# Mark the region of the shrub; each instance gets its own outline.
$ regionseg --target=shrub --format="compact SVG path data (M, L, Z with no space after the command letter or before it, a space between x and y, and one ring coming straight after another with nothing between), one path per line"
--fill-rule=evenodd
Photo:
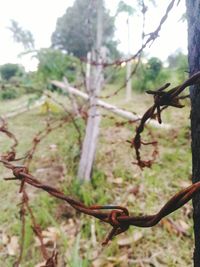
M67 55L58 50L50 49L41 49L38 53L37 57L39 61L37 76L38 80L39 80L46 83L50 80L55 79L61 80L65 76L68 80L70 82L74 82L76 79L77 74L79 67L79 63L78 59L72 56Z
M9 63L2 65L0 68L0 72L2 79L7 81L11 79L12 77L17 76L22 76L24 72L24 71L23 67L17 64L14 64Z
M19 94L16 89L17 88L9 87L11 88L7 88L5 89L0 91L0 99L3 100L15 99L16 98L20 95Z

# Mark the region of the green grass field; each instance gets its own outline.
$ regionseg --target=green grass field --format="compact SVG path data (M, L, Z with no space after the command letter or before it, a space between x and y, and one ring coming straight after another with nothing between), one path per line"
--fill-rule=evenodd
M134 135L136 124L117 127L115 123L124 119L117 117L115 121L108 118L102 120L96 159L93 172L92 183L80 185L76 178L79 155L79 148L77 144L77 134L71 123L51 133L38 147L31 166L31 172L43 182L56 187L68 194L83 201L88 205L95 204L116 204L126 206L132 214L153 214L158 211L173 194L191 183L191 162L190 139L189 102L185 102L186 106L183 110L170 108L163 113L163 122L171 125L170 129L161 129L151 128L155 139L159 144L159 156L151 169L140 170L136 165L132 164L135 158L134 151L128 142ZM117 237L105 247L100 246L110 228L97 220L75 212L72 208L41 191L27 186L27 190L36 219L43 229L46 245L50 252L55 245L59 253L59 266L82 267L92 266L97 267L184 267L192 266L193 239L191 202L165 219L155 227L148 229L132 227L125 233ZM0 266L12 267L19 253L21 226L19 212L20 194L18 193L19 183L15 181L4 181L3 178L11 176L8 170L1 166L0 206L1 210L0 223ZM55 119L64 113L49 114L41 113L41 109L37 108L8 120L9 129L15 133L20 143L17 149L18 157L22 156L30 148L32 139L37 132L45 127L45 121L48 116ZM25 246L21 267L38 267L43 265L36 265L43 261L39 250L38 242L33 233L29 216L27 215ZM149 96L138 94L134 94L132 101L127 104L123 99L123 93L112 99L113 104L141 114L152 104ZM27 98L26 96L19 99L0 103L0 115L4 114L24 102ZM5 136L0 134L1 153L9 148L10 142ZM142 155L146 158L150 157L151 149L143 147ZM146 131L143 136L147 140L151 140ZM81 127L84 134L84 124L78 121ZM64 97L57 97L61 99L65 103ZM108 92L113 92L111 87Z

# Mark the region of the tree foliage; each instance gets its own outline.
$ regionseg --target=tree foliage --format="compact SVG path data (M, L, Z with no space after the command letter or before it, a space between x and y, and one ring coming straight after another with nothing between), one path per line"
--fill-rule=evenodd
M51 49L45 48L47 49L43 49L39 50L36 57L38 58L39 62L38 66L37 75L40 80L44 82L47 82L52 79L56 79L61 80L64 76L70 81L68 82L72 82L75 80L78 70L79 62L75 57L67 55L58 50Z
M0 71L1 77L2 79L7 81L11 79L12 77L19 76L23 76L21 75L25 72L24 71L23 67L17 64L8 63L6 64L5 64L1 66L0 67Z
M86 0L76 0L73 6L68 8L63 16L57 20L56 30L54 32L52 36L52 46L68 52L78 57L85 57L88 51L95 47L96 34L97 14L97 10L96 1ZM114 18L110 16L108 11L106 10L104 5L103 10L103 45L107 46L111 45L111 41L113 41L114 29L115 31L114 22ZM117 44L112 43L112 46Z
M179 50L174 53L168 56L168 59L169 67L174 69L181 68L182 68L183 71L187 70L188 66L188 61L187 56L180 51Z
M15 42L20 43L22 44L25 50L29 50L34 48L34 39L32 34L29 30L25 30L21 27L19 25L15 20L11 20L11 25L12 26L8 27L12 33L13 34L13 38Z
M126 13L130 16L132 16L136 10L131 6L126 4L124 1L120 1L118 5L117 14L120 13L124 12L125 13Z
M166 79L169 78L169 74L168 69L163 67L163 63L160 59L156 57L152 57L146 62L148 63L141 62L138 68L138 71L136 76L133 80L133 88L136 90L140 91L144 91L158 87L165 83Z
M149 59L147 64L146 67L146 76L147 80L153 81L154 80L157 78L163 66L162 62L159 58L153 57Z
M168 58L169 69L174 75L172 76L176 76L176 78L174 82L179 83L183 80L185 80L188 76L188 62L187 55L184 54L180 51L178 49L175 53L171 54Z
M144 57L143 56L137 68L137 71L132 80L132 86L133 90L141 92L151 89L154 89L159 87L165 83L167 79L171 78L171 73L169 69L169 68L163 66L163 63L159 58L155 57L149 58L148 60ZM126 69L123 67L121 67L118 72L115 73L111 82L117 85L120 84L120 85L124 85L125 81L125 73ZM138 64L137 63L133 63L133 67L134 69L134 64Z

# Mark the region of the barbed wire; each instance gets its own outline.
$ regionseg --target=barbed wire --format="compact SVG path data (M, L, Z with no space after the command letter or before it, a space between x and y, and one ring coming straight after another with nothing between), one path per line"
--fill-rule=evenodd
M16 152L15 150L18 144L18 141L14 134L9 131L7 125L6 120L1 117L0 118L1 124L0 128L0 132L4 133L5 135L13 141L13 144L10 149L10 159L15 158Z
M69 110L60 102L54 98L49 94L45 94L56 103L61 106L66 113L64 117L54 120L47 121L46 127L37 133L32 141L32 145L23 158L16 158L16 148L18 144L18 140L13 133L9 131L5 120L0 118L1 122L0 131L13 141L9 151L1 156L0 161L4 167L12 171L14 177L4 179L8 181L15 180L20 181L20 189L19 191L22 195L22 202L20 208L20 216L22 224L21 229L21 240L19 256L14 267L19 267L22 260L24 248L24 243L26 231L26 214L30 215L33 231L40 241L40 247L41 253L45 261L44 267L56 267L58 254L55 248L50 256L48 252L43 239L42 230L40 226L37 222L32 209L29 204L29 199L26 187L28 185L37 188L62 201L66 202L76 210L81 213L91 216L112 226L112 228L105 239L102 244L105 245L116 236L128 230L130 226L145 227L151 227L157 224L166 216L172 213L191 200L196 193L200 191L200 181L180 191L176 194L161 208L159 212L153 215L146 215L140 216L134 215L130 215L128 208L117 205L109 205L103 206L99 205L87 206L83 203L65 194L61 191L54 187L40 182L37 178L30 173L29 169L31 161L39 143L53 131L64 126L67 123L72 123L78 134L78 140L80 148L82 141L81 131L76 121L74 114ZM187 80L181 85L174 88L168 91L164 91L171 85L169 83L154 91L147 91L147 93L153 95L154 99L154 103L145 113L141 119L117 122L114 124L118 127L133 123L140 121L139 125L136 129L135 137L130 141L131 147L135 147L136 159L134 163L141 167L139 168L150 167L155 160L158 153L158 145L157 141L145 142L140 138L145 126L153 140L154 138L152 131L146 124L148 120L157 118L158 122L162 124L161 114L163 110L170 106L178 108L183 107L179 100L185 98L179 95L189 86L200 82L200 71ZM137 60L137 62L129 78L129 79L135 74L140 63L140 59L143 51L150 43L152 44L158 37L161 29L176 1L172 0L168 6L166 11L155 31L145 35L144 30L146 8L143 0L143 25L142 38L148 37L146 41L142 43L141 48L132 56L124 60L119 60L112 62L100 63L103 67L113 66L117 67L132 60ZM140 150L142 145L153 145L153 150L150 161L141 159ZM124 84L112 94L99 98L108 98L117 95L124 87L128 81L127 79ZM79 107L79 114L82 119L86 120L88 116L87 111ZM24 165L17 165L12 162L22 160ZM101 116L114 120L114 117L104 114ZM99 63L91 61L91 65L98 65ZM81 83L81 87L85 83Z
M26 155L24 161L25 165L28 167L29 167L31 162L33 158L33 156L40 142L44 139L53 131L64 126L65 124L70 122L70 120L68 116L63 116L65 117L61 118L58 120L50 121L52 122L47 121L46 127L40 131L36 134L32 141L32 147L24 154Z
M126 63L137 58L143 51L147 46L147 45L151 43L151 44L159 37L159 33L163 25L167 19L169 15L170 12L174 6L175 2L177 1L177 6L179 3L179 1L177 0L172 0L169 4L167 8L165 13L161 19L159 24L156 29L152 32L147 34L143 34L145 35L145 37L149 36L147 39L138 50L135 54L126 59L116 60L112 62L108 63L110 62L104 63L106 62L100 63L99 63L95 61L91 61L91 65L103 65L103 67L107 67L115 65L121 65L122 63ZM80 59L82 60L86 62L87 62L86 59ZM146 12L144 8L143 13L144 11Z
M20 180L22 185L28 184L34 187L41 189L46 192L52 196L61 200L65 201L75 209L80 212L85 214L96 218L112 226L112 230L111 230L102 244L105 245L115 236L120 234L128 230L130 226L145 227L151 227L159 223L166 216L180 208L185 204L192 199L195 194L200 191L200 181L180 191L176 194L161 208L159 212L153 215L148 215L138 216L130 215L128 209L124 207L118 205L104 206L99 205L87 206L81 202L73 198L66 195L62 192L54 187L42 183L29 173L27 168L24 166L18 166L11 163L11 162L1 158L0 162L2 162L6 168L11 169L15 178L5 178L5 180Z
M171 89L172 90L166 91L165 91L170 85L170 83L165 84L165 85L158 89L154 91L148 90L147 93L153 95L154 100L154 104L145 112L141 120L139 125L136 129L136 133L134 137L131 142L131 146L135 148L137 163L141 168L147 167L151 167L153 161L151 160L146 161L141 159L140 150L142 145L145 145L154 144L153 142L147 143L146 143L141 140L141 135L144 130L144 128L145 124L150 120L148 119L153 119L157 118L158 121L161 125L162 121L161 116L162 111L169 107L169 106L177 108L180 108L185 107L179 101L189 96L178 96L189 86L191 86L196 84L200 84L200 72L197 72L180 85Z
M36 223L36 220L32 209L29 204L29 198L25 188L25 181L22 181L20 188L19 193L22 193L22 201L20 205L21 207L19 212L21 221L21 237L19 257L13 266L15 267L19 267L23 256L26 230L26 213L28 212L30 216L32 224L32 228L34 233L38 238L41 245L40 247L42 255L46 263L43 267L56 267L57 265L57 254L55 250L54 250L52 255L49 258L47 250L44 244L42 233L42 231L40 225ZM44 135L40 136L42 132L42 131L38 133L37 138L33 138L33 146L31 150L27 153L25 157L18 159L14 158L16 157L16 150L15 150L18 144L17 137L8 130L6 122L3 118L0 118L2 122L2 126L0 128L0 132L2 132L6 134L8 138L14 140L14 144L11 146L10 151L2 155L1 157L13 161L18 161L24 159L24 163L25 161L28 167L38 144L41 142L42 138L46 137L51 131L57 128L58 127L51 127L44 130ZM61 125L58 126L61 127ZM27 163L26 161L27 158Z
M167 19L169 15L169 14L173 7L176 1L177 0L172 0L169 4L167 8L156 29L152 32L148 34L145 34L145 25L147 8L143 0L141 5L142 21L142 35L141 33L142 39L141 46L135 54L125 59L116 60L110 63L99 63L95 61L90 61L91 66L92 65L97 65L102 64L104 68L106 67L113 66L116 68L121 65L125 63L127 64L130 61L136 61L136 63L134 67L129 76L119 88L112 93L108 95L104 96L100 96L97 98L106 99L110 98L117 95L121 92L122 88L123 89L136 73L141 61L142 54L145 49L150 42L150 46L152 45L155 40L159 37L159 33L163 25ZM150 37L145 41L144 42L146 36ZM178 0L177 5L180 4ZM80 59L84 62L86 60Z
M105 239L102 244L105 245L116 236L128 230L130 226L147 227L151 227L155 225L166 216L183 206L186 203L200 190L200 181L182 190L176 194L161 208L159 212L153 215L148 215L138 216L130 215L128 209L119 205L103 206L99 205L87 206L83 203L71 197L66 195L61 191L52 186L42 183L32 175L26 165L15 165L11 162L16 160L16 153L15 149L18 143L16 137L8 129L4 119L2 120L3 124L0 128L0 131L6 134L8 138L14 140L14 145L8 153L2 155L0 161L4 166L6 168L11 170L14 176L13 178L5 178L5 180L20 180L20 188L19 192L22 193L22 205L20 210L22 223L22 236L21 251L16 266L18 266L23 254L25 229L25 214L27 209L31 217L34 232L40 241L42 254L46 261L46 266L56 266L57 254L55 251L49 258L42 237L42 232L40 227L36 222L34 215L28 203L28 196L25 190L25 185L27 184L47 192L49 194L54 197L66 202L76 210L87 215L94 217L106 223L110 224L112 228ZM142 118L139 126L136 131L136 135L132 143L135 147L136 151L140 149L141 144L146 145L150 143L141 142L141 134L148 119L156 117L160 123L162 122L161 117L161 111L169 106L179 108L183 107L180 101L183 97L179 96L185 89L188 86L200 83L200 72L197 72L183 83L180 85L166 92L167 91L163 91L171 85L169 83L155 91L147 91L154 96L154 105L148 109ZM54 126L48 124L44 131L44 135L38 134L40 139L47 135L52 130L57 127L60 127L64 124L60 123ZM138 165L141 167L147 166L146 162L142 161L139 154L137 154ZM35 147L34 147L29 154L30 156L35 151ZM70 117L68 117L62 120L68 121ZM36 142L34 146L38 143Z

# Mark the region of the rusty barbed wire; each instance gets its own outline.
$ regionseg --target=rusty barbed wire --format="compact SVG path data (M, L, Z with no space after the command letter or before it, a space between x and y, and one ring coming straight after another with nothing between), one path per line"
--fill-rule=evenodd
M79 143L81 143L81 133L79 128L76 122L76 118L75 118L74 114L72 114L71 110L67 108L64 104L51 95L48 88L45 88L46 91L37 88L33 86L27 86L22 84L22 85L19 86L26 89L27 88L28 88L32 90L32 92L39 92L43 95L47 97L47 98L52 100L55 104L59 105L68 116L70 116L70 117L75 128L79 135L78 140L79 138ZM85 84L82 82L75 85L74 86L78 89L79 89ZM82 110L82 106L79 105L78 108L79 115L80 115ZM66 80L65 76L64 79L65 80ZM67 97L69 98L68 94Z
M103 65L104 68L107 67L115 65L121 65L122 63L126 63L137 58L143 51L147 46L147 45L151 43L151 44L159 37L159 33L163 25L167 19L169 15L170 12L174 6L175 2L177 1L177 5L179 1L178 0L171 0L165 12L165 13L161 19L157 28L152 32L144 35L146 36L144 37L149 36L146 41L142 45L135 54L128 58L127 59L117 60L114 61L109 63L99 63L95 61L91 61L91 65ZM81 60L87 62L87 60L83 58L81 58ZM144 10L143 10L143 11L147 12Z
M67 123L70 121L68 116L64 116L58 120L50 121L52 122L47 121L46 127L38 132L34 137L32 141L32 147L24 154L26 155L24 161L25 165L28 167L29 167L31 162L33 158L33 156L37 148L37 147L41 141L47 137L51 132L59 128L61 128Z
M57 265L57 257L58 253L55 254L55 250L53 250L53 253L50 257L44 242L44 238L43 238L41 226L36 222L36 219L32 209L29 204L29 198L26 190L25 187L24 181L23 181L20 186L20 190L22 194L22 200L20 212L21 222L22 220L21 233L21 237L20 252L19 257L16 263L15 262L15 267L20 267L20 263L21 263L24 250L25 234L26 217L26 213L29 213L32 225L32 228L33 232L38 239L40 244L40 250L43 258L46 262L44 266L45 267L56 267Z
M83 106L78 105L78 109L77 111L73 111L73 115L72 113L64 104L56 99L51 94L47 93L44 94L55 103L59 105L63 110L69 116L74 127L78 134L78 138L79 146L81 149L82 141L82 135L81 130L76 121L77 116L78 117L80 117L84 118L84 115Z
M22 180L19 191L19 193L22 193L22 201L20 204L20 211L19 211L21 222L21 237L19 257L13 266L15 267L19 267L23 256L26 230L25 226L26 224L26 218L27 210L29 214L31 219L33 231L38 238L41 245L40 248L43 257L46 262L45 266L43 267L56 267L57 263L57 253L54 251L51 257L48 256L48 253L43 240L42 231L40 225L36 223L36 220L32 209L29 204L29 198L25 188L25 182L26 181ZM2 159L5 159L9 161L18 161L26 158L26 156L18 159L14 158L16 157L16 148L18 144L18 141L15 135L8 130L6 121L2 118L0 117L1 122L2 120L2 125L0 128L0 132L2 132L6 134L8 138L14 140L14 144L10 147L10 150L2 155L1 156Z
M28 211L29 212L32 223L32 227L33 231L39 240L41 246L40 247L43 257L46 260L48 260L49 257L48 254L46 247L45 247L43 238L42 234L42 230L39 224L37 224L35 217L33 213L33 211L29 204L29 201L28 196L26 192L23 192L24 196L25 194L25 198L24 202Z
M10 169L13 172L14 178L5 178L5 180L19 180L23 185L27 184L45 191L52 196L56 198L66 202L70 205L76 210L87 215L94 217L112 226L111 230L105 239L102 244L105 245L116 236L128 230L130 226L145 227L151 227L157 224L165 217L180 208L185 204L192 199L195 194L200 191L200 181L180 191L171 198L169 200L159 211L159 212L153 215L146 215L138 216L130 215L128 210L126 207L118 206L119 205L103 206L99 205L87 206L81 202L70 197L65 194L59 190L49 185L43 184L27 171L29 170L24 166L19 166L15 165L8 161L2 159L0 162L2 162L6 168Z
M91 117L95 117L100 116L107 119L114 121L114 125L117 127L122 127L126 125L132 125L136 123L141 121L141 118L138 118L134 120L130 120L118 121L116 123L116 118L107 114L103 114L99 115L95 115ZM157 141L154 141L150 142L142 142L143 145L152 145L153 147L152 156L151 154L152 158L150 161L153 162L155 161L159 153L158 147L158 143ZM152 138L150 139L155 139L153 132L149 126L145 125L144 126L148 132L148 135ZM137 162L133 162L133 164L138 165L138 163ZM128 143L131 143L131 141L127 140Z
M26 166L29 167L31 162L33 158L33 156L40 142L48 136L51 132L63 127L67 123L72 123L78 135L77 137L78 139L78 144L80 149L81 149L82 143L82 135L81 130L79 126L76 121L77 116L78 115L73 113L68 109L67 109L63 103L55 99L52 95L48 93L44 93L45 97L46 96L62 108L67 115L62 116L61 118L57 118L53 120L47 121L46 122L46 127L36 133L32 140L32 145L30 149L26 152L24 158L23 156L24 161L23 161ZM0 132L5 132L8 137L13 139L15 141L13 146L11 148L11 152L10 150L9 154L12 160L15 158L16 153L15 149L18 144L18 142L16 138L6 127L6 121L2 118L0 118L2 120L3 124L1 128L0 127ZM79 111L78 117L83 119L85 121L87 116L86 115L84 111L80 107L78 111ZM6 153L5 156L8 157L8 153Z
M0 161L5 167L13 172L14 178L4 178L7 180L20 180L20 192L24 194L25 186L27 184L45 191L54 197L67 202L71 206L78 211L87 215L92 216L102 221L111 225L112 229L107 236L103 243L104 246L117 235L128 230L128 228L132 225L140 227L151 227L155 225L163 218L181 207L191 199L200 189L200 182L192 185L182 190L174 196L161 208L159 212L154 215L135 216L129 215L129 211L126 207L111 205L113 206L106 206L94 205L90 207L79 201L67 196L57 189L49 185L44 184L37 180L34 176L30 174L28 168L22 165L18 166L11 163L16 158L10 157L9 152L7 155L3 155ZM200 82L200 71L187 80L181 85L172 89L167 92L163 91L171 84L167 84L161 88L155 91L147 91L154 96L154 104L144 115L137 130L136 135L137 136L141 134L148 119L153 117L157 117L159 122L162 123L161 116L162 108L165 108L169 106L182 107L179 100L183 98L179 95L186 87ZM46 260L46 266L56 266L57 254L53 254L48 260L43 250L43 255ZM41 230L32 217L33 229L37 237L42 237ZM11 133L6 127L5 129L5 122L0 129L3 133ZM25 214L24 210L22 213L23 219L22 232L24 235ZM13 134L8 134L7 136L12 139L16 140ZM26 203L28 197L24 198L26 206L31 215L31 212ZM44 245L40 239L41 245L41 250ZM143 142L139 139L142 144L149 144ZM20 261L22 256L21 252L19 259ZM14 148L10 149L15 151L15 147ZM48 133L49 124L47 130Z
M81 137L81 135L73 116L69 112L65 118L60 118L60 122L48 122L46 128L36 134L33 140L32 147L27 153L24 160L25 166L15 165L11 162L16 160L16 149L18 142L14 134L10 132L4 119L1 119L2 123L0 130L2 132L12 139L14 143L11 147L9 152L1 156L0 162L8 169L13 172L14 178L5 178L5 180L20 180L20 188L19 192L22 193L22 200L20 212L22 224L21 234L22 238L19 257L16 263L19 267L23 255L25 231L26 215L27 211L30 216L34 233L38 238L41 244L40 248L42 255L46 262L43 267L56 267L58 253L54 250L50 257L44 244L41 227L37 224L32 210L28 202L28 195L25 189L26 184L45 191L52 196L66 202L79 212L96 218L110 225L112 229L107 236L102 244L105 245L116 236L128 230L131 225L139 227L151 227L155 225L166 216L178 209L190 200L196 193L200 191L200 182L192 185L182 190L174 196L161 208L159 212L153 215L136 216L130 215L128 209L125 207L115 205L107 206L94 205L89 207L82 203L66 195L57 189L49 185L46 185L37 180L34 176L29 173L29 166L38 145L50 132L61 127L70 120ZM146 126L147 119L156 118L161 124L161 112L169 106L173 106L181 108L182 106L178 101L183 98L178 95L188 86L197 82L200 75L192 80L190 77L190 82L182 85L165 92L164 90L170 86L167 84L156 91L146 91L154 96L154 104L143 116L140 120L140 124L137 128L135 138L131 141L131 145L135 147L136 153L137 163L141 168L146 167L150 167L157 154L157 141L145 142L141 140L141 134ZM142 35L150 37L142 45L135 55L125 60L108 63L103 63L104 68L112 65L119 66L121 63L130 61L140 57L142 52L150 42L154 42L158 36L162 26L166 20L170 11L173 7L176 0L172 0L169 5L165 14L161 20L159 25L155 31L147 35L143 31ZM152 159L148 161L141 160L140 151L141 145L149 145L153 145L154 149L152 153ZM124 85L111 95L101 98L108 98L117 94L126 85ZM139 120L133 121L120 122L115 126L122 126ZM132 72L131 76L135 73L139 65L139 59L136 65ZM83 111L81 115L82 119L87 119L87 112ZM153 138L151 130L147 128L149 131L149 135ZM91 64L97 64L95 61ZM79 143L82 141L80 137Z
M116 96L120 93L122 89L124 89L126 85L133 76L135 74L136 74L138 68L141 61L141 53L138 57L138 59L136 64L131 72L130 76L127 78L126 79L124 83L116 90L112 93L108 95L104 96L99 96L98 99L106 99Z
M0 128L0 132L4 133L5 135L13 141L13 145L10 148L9 155L9 159L14 159L16 154L16 150L15 150L18 144L18 141L16 137L13 133L8 130L7 124L5 119L1 117L0 118L1 124ZM8 157L8 154L5 155Z
M159 37L159 33L164 23L167 19L169 15L169 14L173 7L176 1L177 0L172 0L169 4L166 10L164 15L161 19L158 26L157 27L154 31L148 34L145 34L145 25L147 8L143 0L141 4L142 22L142 35L141 33L142 38L142 42L141 46L137 52L129 58L120 60L116 60L110 63L100 63L91 60L90 63L92 65L103 65L103 67L115 66L116 69L119 66L124 63L128 63L129 61L133 61L137 59L137 61L130 75L119 88L112 93L105 96L98 96L99 99L106 99L110 98L119 94L129 81L136 73L141 61L142 53L149 43L151 42L150 47L154 41ZM146 36L150 36L149 37L146 41L146 43L144 40ZM82 63L87 61L85 59L81 59ZM85 87L87 90L86 85L86 81L85 83ZM179 4L179 0L177 4L178 5Z
M21 235L20 250L18 260L14 263L14 267L19 267L23 256L26 230L25 226L26 224L26 216L28 212L31 219L32 225L32 229L35 235L38 239L40 243L40 249L43 257L46 263L45 263L44 267L57 267L57 258L58 254L54 249L52 254L53 255L49 256L45 245L43 239L42 230L39 224L36 223L36 219L33 213L33 211L29 204L29 199L28 194L25 187L25 182L26 181L22 180L19 191L19 193L22 193L22 201L20 204L21 207L19 212L21 221ZM15 135L8 130L6 121L0 117L2 124L0 128L0 132L2 132L6 134L8 138L14 140L14 145L11 146L9 151L0 157L9 161L16 161L23 160L27 167L28 167L36 150L37 145L46 137L47 137L50 132L65 125L68 120L67 116L64 117L60 118L60 120L52 121L47 123L46 128L38 132L38 133L33 139L33 145L31 149L27 152L25 156L19 159L16 159L16 148L18 144L18 141Z
M153 144L155 143L153 142L146 143L141 140L141 135L148 120L157 118L158 121L161 125L162 121L161 116L162 111L169 107L170 106L177 108L181 108L185 107L179 101L189 96L179 96L187 87L196 84L200 84L200 72L197 72L180 85L168 91L164 91L170 86L170 83L168 83L163 86L157 90L153 91L150 90L146 91L149 94L153 95L154 100L154 104L145 112L141 120L139 125L136 129L136 133L134 137L130 142L131 142L131 146L134 147L136 155L137 164L142 168L147 167L151 167L151 166L153 162L152 160L148 160L146 161L141 159L140 150L142 145L146 145Z
M58 252L57 252L54 250L51 256L51 257L48 258L44 266L40 266L43 267L56 267L58 263Z
M16 262L14 263L14 267L18 267L19 266L22 259L24 250L25 234L26 216L25 218L26 212L25 202L27 201L26 198L27 195L26 194L24 190L22 197L22 201L21 206L19 213L20 213L20 218L22 223L21 224L21 235L20 250L18 258Z
M26 219L27 211L29 214L31 219L32 225L32 229L35 235L38 239L40 243L40 249L43 257L46 262L52 258L52 255L50 258L49 256L43 240L42 231L40 225L36 223L36 220L32 209L29 204L29 198L27 193L25 189L25 187L23 187L23 189L20 188L20 190L22 194L22 201L20 211L21 227L21 236L20 251L19 256L17 260L14 264L14 267L19 267L22 260L24 249L25 236L26 232L25 228L26 224ZM56 265L52 265L52 267L56 267ZM44 265L47 266L49 265Z
M107 99L113 97L113 96L117 96L121 91L123 89L136 73L141 62L142 53L143 49L139 54L137 60L137 61L128 78L126 78L123 84L116 90L112 93L108 95L104 96L100 96L99 98L103 99ZM145 25L146 17L147 7L144 2L143 0L141 4L142 22L142 26L141 43L143 47L145 35L144 29L145 31ZM116 64L115 67L116 69L122 65L120 64ZM127 63L126 61L125 63Z

